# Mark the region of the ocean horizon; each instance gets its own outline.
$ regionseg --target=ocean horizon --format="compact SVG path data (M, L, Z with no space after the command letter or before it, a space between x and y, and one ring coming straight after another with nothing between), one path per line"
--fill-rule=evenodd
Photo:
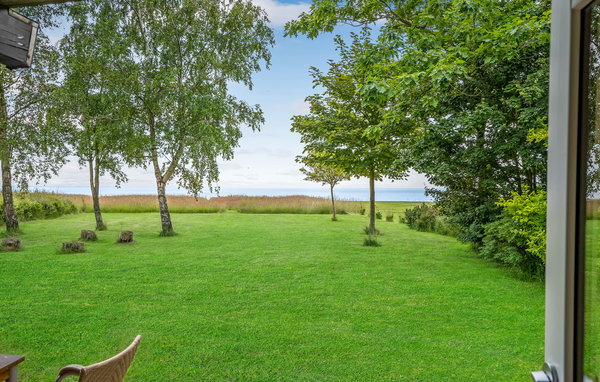
M329 198L330 192L328 187L321 188L238 188L222 188L218 194L209 192L201 193L198 197L210 198L220 196L242 195L249 196L283 196L300 195ZM425 195L425 188L395 188L384 187L375 189L376 201L394 201L427 202L432 201L432 197ZM108 187L104 188L100 187L100 196L129 195L152 195L156 194L156 190L148 187L124 187L120 188ZM354 188L340 187L334 189L335 198L340 200L357 201L369 201L369 192L368 188ZM91 195L90 187L82 186L37 186L31 188L31 191L38 191L69 194L76 194ZM178 195L188 195L186 190L173 187L167 189L167 195L177 196Z

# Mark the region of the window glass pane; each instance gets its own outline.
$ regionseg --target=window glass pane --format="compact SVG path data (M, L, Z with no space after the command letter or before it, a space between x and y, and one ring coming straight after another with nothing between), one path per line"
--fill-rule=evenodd
M584 89L588 100L583 100L584 104L583 116L585 125L583 130L587 154L586 191L585 258L585 271L584 352L583 361L585 375L595 381L600 381L600 263L598 258L600 254L600 216L599 212L600 202L600 128L600 78L600 5L594 5L588 10L589 14L587 19L590 27L589 38L589 45L587 49L588 68L582 73L588 77Z

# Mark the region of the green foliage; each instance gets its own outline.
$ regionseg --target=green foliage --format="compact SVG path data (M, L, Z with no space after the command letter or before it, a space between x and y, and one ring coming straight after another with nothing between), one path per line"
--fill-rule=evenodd
M457 237L460 232L460 228L457 224L452 221L452 219L446 216L438 216L435 223L434 232L438 233L442 235Z
M386 214L386 222L393 222L394 220L394 214L392 213L390 214Z
M380 247L381 245L378 241L376 236L369 235L368 237L364 239L363 244L363 246L376 247Z
M415 229L421 231L432 231L434 230L437 212L437 209L433 206L428 205L424 203L416 206L411 209L405 209L405 217L406 223L410 228Z
M499 220L486 224L482 244L479 249L479 253L482 257L500 262L508 266L519 269L523 274L543 279L545 260L546 230L546 192L542 190L537 192L533 192L526 189L523 195L515 193L508 199L502 199L497 203L504 208Z
M55 195L42 193L17 193L14 198L15 210L20 221L27 221L41 219L50 219L79 212L77 208L73 202L61 198ZM0 214L0 222L4 221L3 214ZM0 200L0 209L3 209L3 204Z
M335 40L340 57L340 61L329 60L329 70L325 73L314 67L310 68L315 87L323 87L323 93L310 96L306 99L310 104L310 113L306 115L297 115L292 118L292 131L301 134L301 141L304 145L303 155L297 158L303 163L310 165L316 164L329 166L338 169L344 173L356 177L373 177L378 180L387 177L391 179L401 179L406 176L406 168L399 163L400 149L396 140L389 135L374 137L368 132L379 124L388 105L386 100L376 103L369 101L358 93L359 89L366 84L369 68L365 67L359 69L358 64L364 54L374 46L367 29L360 34L352 34L352 44L348 46L338 35Z
M409 165L426 176L436 189L429 190L442 212L461 227L460 240L481 243L485 224L497 219L501 211L495 203L500 196L522 191L526 187L532 189L543 188L545 183L546 161L550 12L550 1L533 2L528 0L510 1L499 7L497 2L490 0L467 2L460 0L425 0L418 2L379 2L371 0L342 1L314 0L310 10L285 26L287 35L304 34L312 38L325 31L331 31L339 22L355 25L382 24L378 42L364 52L361 64L370 69L368 79L357 91L366 99L376 102L386 98L390 105L375 128L371 132L373 136L391 136L399 140L409 138L404 157Z
M374 200L374 182L383 178L402 179L407 175L407 168L401 161L401 140L397 139L398 129L392 135L387 131L374 134L382 120L385 112L390 106L387 99L372 100L360 94L359 90L366 85L372 68L361 64L364 54L374 48L369 29L365 28L360 34L352 34L352 45L346 44L339 35L334 39L340 56L339 61L329 60L326 74L315 67L310 68L314 86L323 89L323 93L310 96L305 99L310 105L310 114L292 116L292 131L300 134L304 147L302 156L298 156L298 161L308 165L322 165L336 168L344 173L357 178L366 177L370 178L370 200ZM370 221L371 229L375 228L375 219L371 216Z
M248 0L214 1L181 0L176 3L151 0L90 0L80 4L84 9L83 15L92 14L80 24L89 30L102 32L100 41L94 46L93 34L86 34L87 41L102 58L109 57L112 61L106 68L94 66L100 61L92 61L92 68L103 73L101 79L112 79L106 97L117 109L130 129L128 140L131 144L124 151L127 162L145 169L152 168L161 201L161 219L163 231L172 229L169 213L164 202L165 186L175 178L179 185L195 196L207 185L211 190L219 178L218 159L231 160L241 137L243 126L256 131L265 122L261 108L238 99L230 93L230 86L236 83L252 90L252 76L265 66L269 68L274 37L265 11ZM96 97L98 109L104 110L105 103L101 97ZM91 116L97 116L96 110L92 110ZM100 126L107 121L100 120Z
M314 164L314 165L301 168L300 171L306 176L305 179L307 181L317 182L323 185L329 185L332 189L341 181L349 179L348 175L342 171L337 168L330 166L319 164ZM301 161L302 158L298 158L297 161Z
M546 224L547 194L545 190L541 190L536 192L525 189L522 195L513 192L511 199L501 199L498 203L512 219L514 223L513 232L525 240L526 246L525 250L545 264L546 254Z
M541 269L543 273L543 265L540 270L540 262L527 253L524 249L526 246L525 240L515 233L515 222L506 212L499 220L487 224L484 229L485 234L482 241L482 245L478 249L478 254L483 258L499 262L509 267L517 269L530 276L533 274L539 274Z
M377 211L375 215L375 218L378 220L382 220L383 216L381 212L379 211Z
M443 215L438 207L432 204L423 204L414 207L411 209L406 209L405 212L404 222L411 228L419 231L428 232L435 232L443 235L452 236L457 236L459 232L459 227L449 218Z
M363 228L363 231L366 235L373 236L381 235L381 233L380 231L376 229L373 229L369 226L367 226Z

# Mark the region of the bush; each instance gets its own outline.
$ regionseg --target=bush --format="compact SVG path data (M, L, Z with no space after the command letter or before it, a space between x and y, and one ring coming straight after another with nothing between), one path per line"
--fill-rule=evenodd
M499 220L485 225L483 238L479 253L482 257L500 262L510 267L517 268L527 275L542 278L544 273L546 236L546 192L542 190L536 193L526 189L521 196L514 192L510 199L500 199L498 205L504 208Z
M500 219L491 223L486 224L484 228L484 235L481 246L479 249L479 255L486 259L496 261L512 268L516 268L528 275L541 276L544 269L543 264L540 259L527 252L527 242L525 238L518 234L514 219L505 211Z
M366 246L376 247L380 247L381 245L377 240L375 236L373 236L369 235L368 237L364 239L363 245Z
M410 228L420 231L433 232L435 228L436 222L439 215L438 209L434 206L430 206L423 203L411 209L407 209L405 212L405 216L406 222Z
M511 199L501 199L498 203L510 217L513 222L512 232L516 234L521 238L525 240L525 251L539 259L545 265L546 247L546 204L547 194L545 190L535 192L525 189L522 195L513 192Z
M41 203L28 199L19 199L15 198L15 211L20 220L25 221L43 218L43 207Z
M375 219L381 220L382 218L383 217L381 212L379 211L377 211L375 217L377 218Z
M364 233L368 235L379 235L381 234L379 230L376 229L372 230L371 230L369 226L365 226L363 229Z
M52 194L42 193L15 193L14 200L15 211L20 221L28 221L38 219L45 219L54 218L65 215L78 212L77 208L71 200L66 200ZM4 218L3 213L0 213L0 222L4 222ZM3 209L3 205L0 201L0 210Z
M365 208L361 208L360 211L360 215L365 215L366 211L366 210Z
M393 213L391 214L387 214L386 217L386 222L392 222L394 221L394 217Z
M458 225L451 221L451 219L445 216L439 216L436 221L434 230L435 232L443 235L457 237L460 232L460 228Z

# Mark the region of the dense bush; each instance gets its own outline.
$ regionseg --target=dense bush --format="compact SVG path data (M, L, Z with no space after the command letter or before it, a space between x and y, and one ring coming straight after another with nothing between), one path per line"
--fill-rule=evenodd
M435 205L422 203L424 204L415 206L414 208L405 210L405 217L399 221L404 222L411 228L419 231L430 232L435 232L444 235L453 236L457 236L459 232L459 227L448 218L442 215L440 211Z
M485 232L479 252L482 257L498 261L511 267L515 267L529 275L538 276L543 275L545 260L546 230L546 191L532 192L526 189L522 195L514 193L510 199L501 199L497 204L504 208L500 219L494 222L486 224L484 232Z
M511 216L515 224L514 232L526 240L526 251L539 259L545 264L546 248L546 225L547 193L543 190L536 192L525 190L521 196L515 192L509 200L501 199L498 204Z
M14 198L15 210L20 221L26 221L38 219L44 219L55 218L64 215L78 212L77 207L69 200L64 199L56 195L44 193L15 193ZM0 216L0 222L4 222L3 212ZM3 204L0 200L0 211L3 210Z

